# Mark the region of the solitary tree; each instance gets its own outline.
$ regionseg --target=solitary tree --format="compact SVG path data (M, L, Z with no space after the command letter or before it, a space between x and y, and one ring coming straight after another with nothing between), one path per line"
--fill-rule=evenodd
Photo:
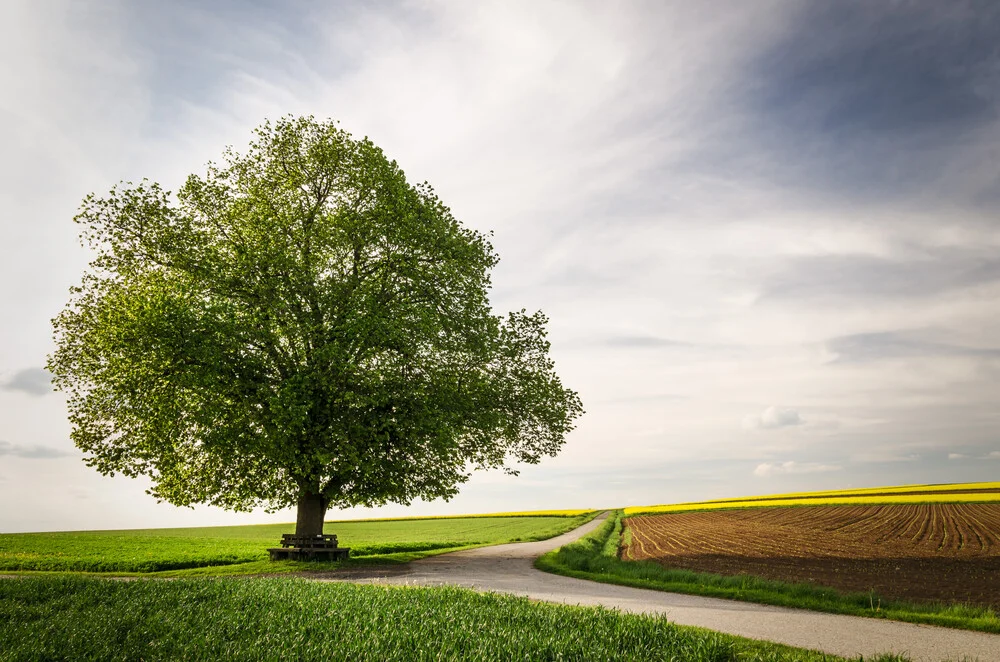
M262 505L272 510L297 505L296 535L321 534L327 508L451 497L476 468L505 468L556 454L582 410L577 394L562 385L548 356L543 313L494 316L489 305L490 270L498 259L485 235L463 227L427 185L410 186L400 168L367 139L356 140L332 122L290 117L260 126L245 156L226 149L222 165L209 163L205 177L191 175L175 197L153 182L118 184L106 198L86 197L76 220L96 256L54 324L57 348L47 363L57 388L67 391L73 440L101 474L151 477L153 497L178 505L207 503L239 511Z

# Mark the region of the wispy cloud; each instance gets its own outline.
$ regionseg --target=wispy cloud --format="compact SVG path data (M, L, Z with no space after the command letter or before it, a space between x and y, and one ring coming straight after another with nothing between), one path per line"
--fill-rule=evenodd
M644 393L632 395L621 394L599 400L599 404L616 405L651 405L681 401L689 397L680 394L664 393Z
M872 333L856 334L834 338L825 343L825 347L832 357L830 362L841 363L855 363L897 358L921 357L925 356L980 357L1000 358L1000 349L969 347L920 339L918 334L903 332L880 332Z
M777 475L796 474L822 473L841 470L841 466L837 465L808 462L787 461L780 463L762 463L757 465L753 472L754 476L765 477Z
M789 257L783 260L777 272L765 281L761 298L826 302L869 300L890 300L922 298L1000 282L1000 258L995 247L988 248L930 249L931 255L905 258L893 258L862 254L837 254Z
M690 343L649 335L619 335L605 338L602 342L608 347L633 349L676 347L689 347Z
M62 450L49 447L32 445L20 445L0 440L0 456L10 456L31 459L49 459L65 457L73 454Z
M797 426L805 423L798 411L794 409L770 406L758 414L748 416L743 419L743 427L750 430L757 429L761 429L770 430Z
M889 448L863 450L851 455L850 459L854 462L861 464L880 464L887 463L891 464L900 463L914 463L922 460L922 455L918 453L913 453L899 452Z
M0 384L1 389L13 391L19 391L38 396L44 395L52 391L52 385L51 383L52 375L42 368L27 368L14 373L11 377Z

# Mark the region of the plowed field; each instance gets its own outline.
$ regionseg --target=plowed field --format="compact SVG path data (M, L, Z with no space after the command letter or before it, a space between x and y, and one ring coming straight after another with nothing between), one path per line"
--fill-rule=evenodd
M625 520L632 542L622 550L622 558L632 560L654 560L666 566L729 575L746 574L786 581L812 583L847 591L875 591L882 597L970 603L1000 607L1000 504L963 504L820 506L694 512L631 517Z

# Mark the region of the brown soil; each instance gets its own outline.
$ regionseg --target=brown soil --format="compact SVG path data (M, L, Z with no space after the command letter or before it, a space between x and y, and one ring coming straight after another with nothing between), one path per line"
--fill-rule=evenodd
M812 583L845 591L875 591L879 596L917 601L935 600L1000 607L1000 504L954 504L818 506L679 513L636 517L625 520L632 542L621 551L623 559L654 560L666 566L729 575L746 574L784 581Z

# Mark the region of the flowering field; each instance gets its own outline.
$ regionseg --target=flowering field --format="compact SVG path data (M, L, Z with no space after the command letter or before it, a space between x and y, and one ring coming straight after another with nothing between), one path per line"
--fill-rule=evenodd
M938 485L913 485L818 492L781 494L663 505L627 507L624 511L627 517L643 514L745 508L817 505L921 504L928 503L1000 503L1000 482L981 482Z
M350 522L360 522L411 521L446 519L488 518L497 517L578 517L596 512L594 510L580 509L569 509L567 510L549 510L519 511L473 514L442 515L428 516L378 518L359 520L346 520Z

